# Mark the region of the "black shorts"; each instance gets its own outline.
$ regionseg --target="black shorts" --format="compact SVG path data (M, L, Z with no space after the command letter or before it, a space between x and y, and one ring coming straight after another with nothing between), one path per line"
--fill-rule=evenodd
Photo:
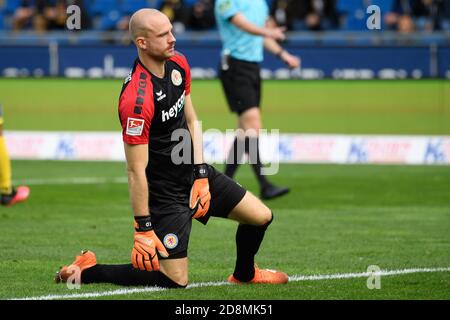
M228 69L226 70L221 66L219 75L226 98L231 111L240 114L253 107L260 107L261 89L261 85L260 68L258 63L244 61L229 57L227 60Z
M169 254L168 259L182 258L187 256L188 246L192 223L191 212L187 202L186 205L176 204L160 208L152 208L151 212L152 222L155 232L166 248ZM210 207L206 215L197 220L206 225L211 216L226 218L234 207L241 201L247 191L244 188L234 181L211 166L209 166L209 184L211 196Z

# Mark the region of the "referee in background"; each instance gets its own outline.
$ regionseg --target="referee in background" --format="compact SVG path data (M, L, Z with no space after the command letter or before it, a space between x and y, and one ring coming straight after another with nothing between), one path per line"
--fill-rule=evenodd
M298 68L300 64L300 59L292 55L280 46L276 40L285 40L284 28L277 27L275 21L269 17L269 9L265 0L215 0L215 16L223 45L221 61L220 79L231 111L237 113L239 130L227 159L225 174L232 179L241 161L244 152L249 155L249 159L259 183L261 191L260 195L262 199L272 199L283 195L289 192L289 188L275 186L268 181L261 171L262 167L260 158L258 134L262 126L260 107L261 89L260 64L263 60L263 54L264 48L279 58L291 69ZM238 144L245 145L245 148L237 148Z

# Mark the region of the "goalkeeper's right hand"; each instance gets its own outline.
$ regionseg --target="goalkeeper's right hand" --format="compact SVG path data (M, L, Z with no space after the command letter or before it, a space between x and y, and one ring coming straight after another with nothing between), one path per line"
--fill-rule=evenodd
M145 217L135 217L135 225L134 244L131 256L133 267L145 271L158 271L160 267L156 250L162 257L167 258L169 255L164 246L155 233L151 224L150 215Z

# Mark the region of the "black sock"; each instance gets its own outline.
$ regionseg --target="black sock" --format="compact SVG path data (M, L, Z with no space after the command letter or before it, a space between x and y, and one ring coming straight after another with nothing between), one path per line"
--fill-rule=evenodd
M249 161L258 180L261 189L262 189L270 185L270 184L266 178L262 173L262 164L260 159L259 138L257 137L247 137L245 145L245 151L249 156Z
M234 278L242 282L247 282L253 279L254 275L254 257L257 253L264 237L265 232L267 228L273 220L273 214L272 219L266 224L262 226L254 226L246 224L240 224L236 234L236 239L237 255L235 269L233 274Z
M1 194L0 199L1 206L2 205L7 205L12 199L16 194L17 192L13 187L11 193L7 194Z
M233 143L233 145L229 152L226 163L225 174L232 179L236 171L239 166L239 163L242 159L242 157L245 151L245 147L243 148L237 148L238 142L242 144L242 140L238 139L238 137L236 137Z
M85 284L96 283L110 283L125 286L155 286L167 288L183 288L186 286L182 286L176 283L159 271L144 271L136 269L131 264L117 265L106 265L98 264L90 268L84 270L81 275L81 283Z

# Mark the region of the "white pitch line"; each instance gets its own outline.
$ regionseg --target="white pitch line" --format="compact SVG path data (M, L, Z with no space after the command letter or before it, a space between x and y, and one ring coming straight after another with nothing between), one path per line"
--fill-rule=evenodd
M350 273L345 274L323 275L298 276L293 276L289 277L289 281L304 281L325 280L342 279L359 278L363 278L371 276L387 276L408 274L417 273L427 273L446 272L450 271L450 266L445 268L419 268L396 270L382 270L378 272Z
M450 272L450 267L446 267L442 268L419 268L396 270L382 270L378 272L370 273L371 272L355 273L320 275L296 275L289 277L289 282L306 281L328 280L343 279L362 278L372 276L389 276L419 273L427 273ZM60 295L52 295L16 298L10 300L51 300L68 299L91 298L95 298L108 296L127 295L139 293L144 293L164 291L168 289L164 288L156 287L145 287L143 288L127 288L100 292ZM219 282L209 282L195 283L188 285L186 289L205 287L210 287L231 285L230 283L223 281Z
M27 185L54 185L87 184L94 184L117 183L119 184L128 182L127 177L115 177L111 178L101 177L75 177L71 178L59 178L41 179L37 179L21 180L13 181L13 185L18 185L22 184Z

